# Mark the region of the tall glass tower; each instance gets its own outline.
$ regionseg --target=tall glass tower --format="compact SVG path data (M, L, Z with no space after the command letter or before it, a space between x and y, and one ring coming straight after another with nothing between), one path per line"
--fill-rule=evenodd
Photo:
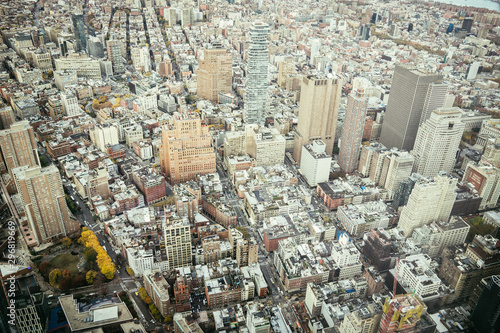
M82 14L73 14L72 17L73 29L79 50L86 50L87 48L86 41L86 37L84 19L84 15Z
M262 125L265 123L267 95L268 77L269 51L269 42L267 38L270 30L269 25L265 23L254 23L250 29L250 34L251 40L247 57L247 86L244 98L244 120L246 124L257 124Z

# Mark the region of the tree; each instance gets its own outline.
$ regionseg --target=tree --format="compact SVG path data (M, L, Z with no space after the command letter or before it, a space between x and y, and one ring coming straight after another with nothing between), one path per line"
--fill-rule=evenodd
M84 275L80 274L79 274L72 279L72 283L71 287L74 288L78 288L83 286L86 284L86 280Z
M101 272L108 280L112 280L115 276L116 270L116 266L115 268L114 264L106 263L101 268Z
M148 296L147 292L144 287L140 287L138 291L138 293L139 297L143 300L145 300Z
M133 270L128 266L126 268L127 273L131 276L133 277L135 274Z
M86 275L86 280L88 284L93 284L98 274L96 271L90 270L89 270Z
M66 291L70 289L72 285L72 279L69 277L64 277L66 278L62 278L59 284L59 287L62 291Z
M39 155L39 159L42 167L46 167L46 166L50 165L50 160L44 155Z
M49 281L50 285L54 286L57 285L58 282L62 276L62 273L60 269L54 269L50 272L49 277Z
M106 281L106 277L100 272L98 272L93 284L94 286L98 286L103 284Z
M144 300L145 303L149 305L150 305L154 302L152 300L148 295Z
M97 253L94 249L90 247L86 247L84 251L84 256L86 261L91 262L95 262L97 259Z
M164 318L164 322L168 324L171 324L173 321L173 317L172 315L168 315Z
M47 278L49 274L52 267L52 265L48 262L42 262L39 266L38 268L41 274L46 278Z
M72 243L71 239L67 238L69 237L64 237L61 241L62 244L67 248L69 248L70 247Z
M67 270L62 270L61 273L62 273L62 277L63 279L68 278L72 277L71 276L71 273Z

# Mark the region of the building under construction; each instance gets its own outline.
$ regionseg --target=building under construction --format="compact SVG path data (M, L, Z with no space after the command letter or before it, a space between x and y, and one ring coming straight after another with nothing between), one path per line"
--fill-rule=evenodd
M406 294L404 295L397 295L392 299L388 297L385 302L383 308L383 313L379 328L379 333L398 332L398 333L421 332L418 323L420 322L422 315L426 313L426 306L416 295L410 294Z

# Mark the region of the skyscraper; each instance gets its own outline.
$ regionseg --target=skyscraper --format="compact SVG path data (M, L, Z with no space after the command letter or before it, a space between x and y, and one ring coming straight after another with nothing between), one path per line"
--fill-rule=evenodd
M122 49L121 44L122 42L118 40L108 40L107 43L107 52L108 60L110 60L112 64L113 73L118 74L124 73L125 70L123 62Z
M7 168L10 172L14 168L23 166L27 166L31 167L40 166L40 162L38 156L36 143L33 130L28 121L22 121L11 124L10 129L0 131L0 149Z
M247 85L244 98L244 121L248 124L257 124L261 125L265 123L267 98L268 75L269 53L269 42L267 38L270 30L269 25L265 23L255 22L250 29L250 43L247 58Z
M460 141L466 125L461 121L462 111L458 108L440 108L432 112L430 118L419 128L412 153L415 159L413 171L427 177L432 177L437 175L441 170L450 173L455 165L456 155L459 148Z
M171 220L167 216L167 220L163 228L164 229L165 243L165 249L169 265L169 269L172 269L191 265L192 261L191 240L190 227L188 219L184 218L179 220Z
M76 41L78 46L78 50L86 50L87 48L86 35L85 30L84 15L82 14L72 14L73 32L74 32Z
M13 177L27 217L29 226L38 245L46 243L72 234L78 231L80 226L78 222L70 218L70 214L66 204L64 192L58 169L53 164L43 169L38 166L31 167L27 165L12 169Z
M201 97L216 102L218 101L218 94L221 92L232 92L232 54L222 47L221 43L213 43L211 48L205 48L204 51L203 58L199 59L199 68L197 72L197 94Z
M11 106L5 106L1 108L0 109L0 129L9 129L15 120L15 119L14 113Z
M403 208L398 225L399 228L405 233L406 237L410 237L414 229L430 222L443 220L448 221L456 196L455 188L458 180L444 174L440 174L435 177L433 181L423 178L417 181L408 199L407 205Z
M392 81L391 89L381 134L380 140L382 144L389 148L395 147L409 151L413 148L413 146L421 119L430 83L441 82L442 75L431 74L415 68L400 65L396 65Z
M360 147L363 132L368 100L364 95L364 90L361 88L355 92L351 93L348 98L347 107L343 129L339 158L339 164L342 170L349 173L357 169Z
M496 275L493 275L483 290L476 306L472 313L471 319L476 329L481 332L497 332L500 325L500 277Z
M208 127L201 120L196 114L175 114L173 126L165 125L162 130L162 144L160 148L161 169L172 184L188 181L196 178L196 176L216 172L216 159L214 149L212 146L212 138L208 131Z
M342 85L342 80L329 74L328 76L313 75L307 76L302 79L301 90L301 98L299 106L298 124L295 134L293 158L297 163L301 161L302 146L318 139L322 140L326 145L326 153L332 156L333 147L335 136Z

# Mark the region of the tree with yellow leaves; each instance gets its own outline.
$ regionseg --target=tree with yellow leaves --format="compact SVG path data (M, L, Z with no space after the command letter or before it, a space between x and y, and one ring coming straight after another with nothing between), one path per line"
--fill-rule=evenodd
M86 280L88 284L93 284L94 281L98 273L92 270L89 270L86 275Z
M69 248L70 247L72 243L71 239L67 238L69 237L64 237L61 241L62 244L67 248Z
M62 278L62 273L60 269L54 269L50 272L49 277L49 281L50 285L54 286L57 285L58 281Z

